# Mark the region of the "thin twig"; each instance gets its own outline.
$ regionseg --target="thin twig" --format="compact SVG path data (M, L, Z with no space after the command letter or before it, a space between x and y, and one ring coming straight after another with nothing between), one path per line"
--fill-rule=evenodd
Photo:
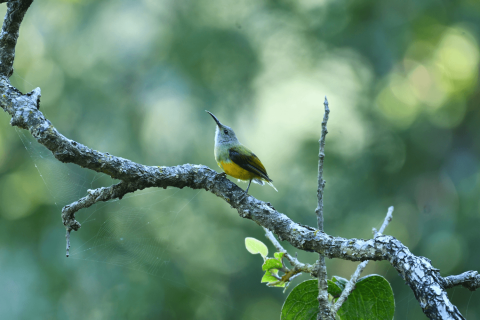
M323 232L323 197L325 185L325 181L323 178L323 169L325 154L325 139L328 132L327 125L330 110L328 104L327 97L325 97L324 105L325 109L323 120L321 124L322 129L319 144L318 178L318 183L317 196L318 202L316 210L318 229ZM327 273L324 255L320 254L317 263L317 269L319 294L317 298L319 302L319 313L317 319L335 319L331 312L330 303L328 297Z
M100 201L106 201L119 198L120 199L127 193L138 190L138 186L134 183L127 183L123 181L109 187L103 187L92 190L91 189L87 190L88 195L70 204L63 207L62 212L62 219L63 223L66 228L66 238L67 242L66 249L66 256L69 257L70 241L70 234L72 230L76 231L82 226L79 222L75 220L75 213L82 209L87 208Z
M336 314L344 302L348 297L354 289L357 281L363 271L367 265L369 261L364 261L357 266L356 270L352 276L345 286L345 288L340 296L332 307L332 313ZM378 233L375 228L373 230L374 234L374 238L381 235L392 219L392 214L395 207L391 206L388 209L386 216L382 225Z
M69 257L70 241L70 235L71 229L67 229L66 234L66 257Z
M374 237L376 237L382 235L385 229L392 220L393 216L392 216L394 208L395 207L391 206L388 209L387 214L382 225L378 231L374 228L373 229Z
M275 247L278 252L283 252L285 257L293 267L301 272L303 272L310 273L314 271L315 267L315 266L312 265L299 262L297 258L290 255L282 246L277 240L272 232L264 227L263 228L266 233L265 235L272 243Z
M316 210L318 229L323 232L323 195L326 181L323 178L323 169L325 154L325 139L328 132L327 128L327 124L329 117L330 110L328 104L327 97L325 97L324 105L325 109L323 120L321 124L322 129L321 132L321 137L319 141L319 151L318 174L318 182L317 197L318 201Z

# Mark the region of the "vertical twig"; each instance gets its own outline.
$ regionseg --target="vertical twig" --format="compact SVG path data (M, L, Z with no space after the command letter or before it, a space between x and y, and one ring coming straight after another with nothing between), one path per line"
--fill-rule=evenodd
M71 229L67 229L66 234L66 257L69 257L70 253L69 251L70 249L70 237Z
M387 214L382 225L378 231L374 228L373 230L374 234L374 237L376 237L382 234L384 234L383 233L385 229L391 221L393 217L392 216L394 209L393 205L388 208Z
M316 210L318 229L323 232L323 196L325 184L325 180L323 178L323 169L325 154L325 137L328 132L327 125L330 110L329 109L327 98L325 97L324 105L325 109L323 120L321 126L322 127L321 136L319 142L319 151L318 174L318 187L317 194L318 202ZM328 295L327 272L325 262L325 258L321 253L317 262L318 270L318 282L319 294L317 298L319 302L319 313L317 319L334 319L330 306Z

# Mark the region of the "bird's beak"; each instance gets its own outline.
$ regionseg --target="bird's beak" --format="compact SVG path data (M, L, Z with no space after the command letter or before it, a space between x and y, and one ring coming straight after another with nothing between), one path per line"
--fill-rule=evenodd
M205 111L210 114L215 121L219 127L222 127L223 126L217 118L210 112L206 110Z

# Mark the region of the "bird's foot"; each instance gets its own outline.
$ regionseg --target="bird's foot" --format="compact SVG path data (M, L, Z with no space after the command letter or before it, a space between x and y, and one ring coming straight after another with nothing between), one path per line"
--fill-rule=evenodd
M219 179L224 178L226 177L226 173L224 172L220 173L217 173L215 177L214 176L214 180L218 180Z
M266 202L266 205L274 210L276 210L270 202Z
M245 194L248 194L248 191L251 184L252 180L250 180L248 185L245 191Z
M240 196L239 201L240 202L242 202L249 196L248 193L244 193L244 194Z

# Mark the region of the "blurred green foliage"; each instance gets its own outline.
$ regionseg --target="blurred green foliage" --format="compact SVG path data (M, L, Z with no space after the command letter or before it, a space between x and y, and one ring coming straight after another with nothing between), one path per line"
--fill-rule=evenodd
M371 238L371 228L380 226L389 205L395 206L394 218L386 231L406 244L414 254L425 256L445 275L480 269L479 239L480 209L480 94L479 81L480 2L476 0L451 1L425 0L416 1L216 0L69 1L47 0L33 2L21 27L11 83L25 93L39 86L42 90L41 109L61 133L92 148L149 165L205 164L217 170L213 155L214 121L203 111L208 108L262 159L279 192L253 185L251 193L300 223L315 225L318 142L325 94L331 107L325 162L325 231L343 237ZM61 207L85 195L87 189L112 184L111 178L57 162L24 131L11 128L6 113L0 119L0 319L278 319L285 296L280 290L260 284L259 260L244 250L244 237L263 239L263 231L255 224L240 218L227 204L206 192L191 190L145 190L119 201L101 204L77 214L83 227L72 235L72 258L64 258L64 231L60 217ZM387 262L370 263L365 273L377 273L389 279L395 295L395 319L425 319L413 294ZM451 300L468 319L480 318L479 293L457 288L448 290ZM327 261L328 273L348 278L357 264L339 260ZM299 260L313 264L316 255L299 251ZM297 251L284 244L292 254Z

